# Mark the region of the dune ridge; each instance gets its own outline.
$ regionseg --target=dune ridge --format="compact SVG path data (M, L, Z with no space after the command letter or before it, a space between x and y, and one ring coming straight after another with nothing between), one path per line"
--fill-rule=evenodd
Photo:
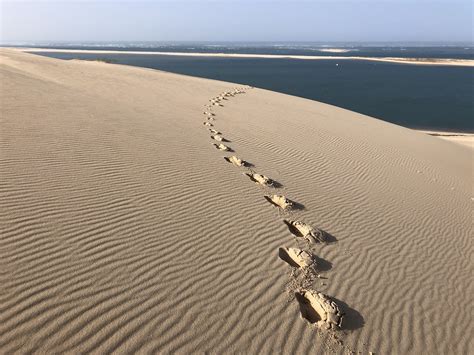
M217 94L234 90L234 84L106 63L57 60L4 49L0 51L2 130L0 137L1 204L0 273L0 350L6 353L108 352L311 353L358 352L391 353L471 353L473 325L468 306L472 303L472 190L471 149L329 105L254 88L243 94L215 103ZM341 330L322 330L301 318L299 300L287 297L298 283L327 295L345 314ZM318 269L316 277L296 271L279 257L279 248L309 248L307 239L292 233L285 221L302 221L325 232L328 241L310 244ZM282 184L277 188L256 183L243 174L248 169L223 160L234 155L250 163L254 171ZM302 204L304 209L285 212L264 200L266 194L283 195ZM216 151L209 127L218 131L236 153Z
M447 140L459 144L463 145L469 148L474 150L474 133L456 132L431 131L421 130L419 131L445 140Z

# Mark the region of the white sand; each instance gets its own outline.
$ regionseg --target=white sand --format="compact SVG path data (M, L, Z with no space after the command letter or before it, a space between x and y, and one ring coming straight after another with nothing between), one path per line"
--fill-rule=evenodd
M214 148L203 113L208 100L237 85L133 67L85 61L64 61L1 49L0 222L0 353L213 353L343 353L354 352L382 354L467 354L473 352L472 306L473 302L472 151L435 137L321 103L255 88L221 101L223 107L213 107L215 129L222 133L235 153L222 152ZM291 268L277 253L282 247L306 250L315 256L319 275L312 280L306 269ZM293 237L283 220L298 220L327 231L329 243L308 244L304 238ZM305 299L321 304L314 306L330 321L315 323L334 327L343 311L343 330L318 330L300 317L300 309L309 313ZM243 174L250 170L227 163L222 157L235 155L255 165L251 169L282 184L280 188L258 185ZM306 207L284 211L268 203L263 195L280 194ZM295 285L304 286L294 300Z
M112 54L129 54L152 55L183 56L214 57L249 58L289 59L312 60L363 60L381 62L388 62L404 64L427 65L456 66L465 66L470 67L474 66L474 60L460 59L417 58L385 57L340 56L319 56L297 55L251 54L233 53L185 53L181 52L139 51L96 50L61 49L43 48L15 48L18 50L29 52L71 53Z
M421 130L421 132L449 141L462 145L471 149L474 149L474 133L451 132L435 131L431 131Z

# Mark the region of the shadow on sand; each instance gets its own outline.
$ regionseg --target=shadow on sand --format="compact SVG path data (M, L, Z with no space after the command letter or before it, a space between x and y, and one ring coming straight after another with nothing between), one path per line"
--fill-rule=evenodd
M344 316L340 325L342 330L348 331L352 331L363 327L365 323L363 316L359 312L354 309L350 307L344 302L338 299L333 297L328 297L336 303L340 311ZM298 292L295 292L295 298L299 305L301 315L304 319L313 324L321 320L321 318L317 312L310 304L304 296Z
M335 237L326 231L321 229L317 228L314 233L317 238L321 242L322 242L329 244L334 243L338 240ZM291 233L297 237L305 237L300 231L287 220L283 220L283 222L287 225L288 229Z

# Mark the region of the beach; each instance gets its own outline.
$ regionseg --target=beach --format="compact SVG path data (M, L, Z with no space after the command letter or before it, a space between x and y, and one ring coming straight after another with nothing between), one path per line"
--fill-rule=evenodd
M5 353L255 353L328 353L397 354L470 353L473 348L471 311L473 289L472 232L472 149L443 139L315 101L238 84L102 62L75 60L64 61L9 49L0 49L2 131L0 135L1 204L0 273L0 352ZM311 263L302 262L296 255L309 255ZM296 221L312 227L307 234Z
M304 55L288 55L266 54L225 53L209 53L187 52L151 51L109 50L77 49L63 49L18 47L17 50L33 53L35 52L54 53L69 53L110 54L129 54L152 55L178 56L191 57L213 57L236 58L254 58L277 59L321 60L358 60L418 65L460 66L465 67L474 67L474 60L466 59L432 58L413 58L391 57L374 57L352 56L326 56ZM332 49L324 51L335 53L345 53L341 50Z

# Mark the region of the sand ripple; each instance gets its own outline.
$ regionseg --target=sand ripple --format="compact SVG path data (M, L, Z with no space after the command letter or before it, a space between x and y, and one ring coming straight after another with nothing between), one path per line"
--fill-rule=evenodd
M189 353L196 350L213 353L311 353L347 350L381 353L468 353L473 350L470 335L474 331L468 309L472 292L471 151L426 135L323 104L257 89L225 101L224 107L215 106L216 123L240 157L255 164L255 169L283 184L275 191L303 203L306 208L285 214L264 201L262 188L221 157L228 154L213 148L203 123L202 105L218 93L234 88L232 84L104 63L61 61L2 50L1 71L2 132L0 136L0 223L0 349L2 353L127 352ZM337 335L342 345L331 334L317 331L300 318L298 302L288 302L285 290L291 268L278 257L278 247L305 247L305 240L291 235L282 219L302 220L327 232L336 242L314 244L314 253L328 264L313 286L332 297L345 315L345 330Z

